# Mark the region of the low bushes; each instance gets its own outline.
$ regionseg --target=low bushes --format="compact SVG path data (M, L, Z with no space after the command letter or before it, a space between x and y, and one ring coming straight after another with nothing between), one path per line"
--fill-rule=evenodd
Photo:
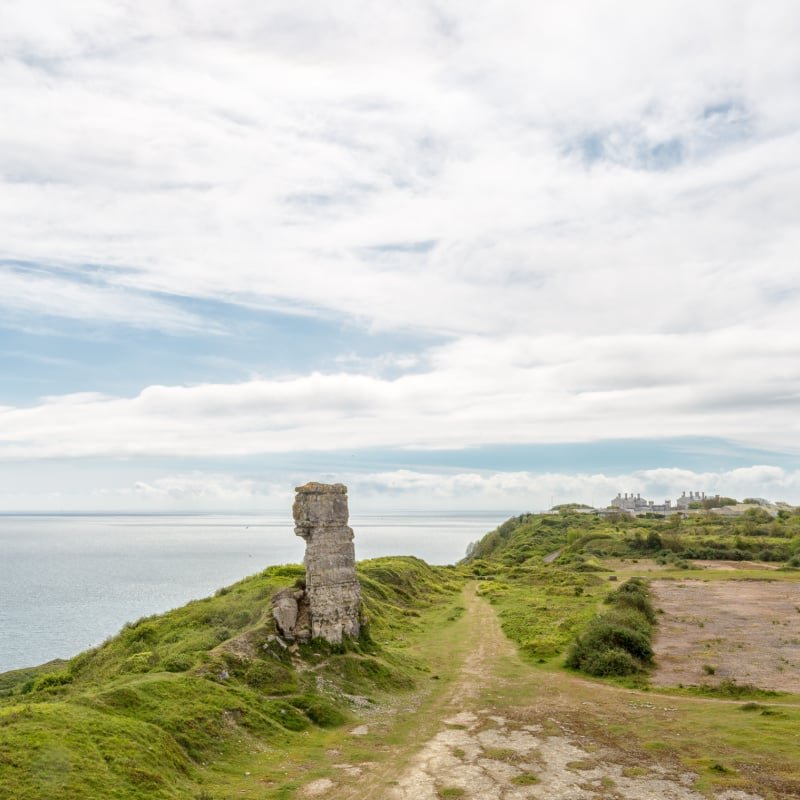
M608 596L605 601L616 609L631 609L642 615L651 626L656 623L656 615L650 599L649 587L642 578L631 578Z
M23 684L20 690L21 693L26 694L39 691L53 689L64 686L72 682L72 676L65 672L58 673L47 673L30 679Z
M653 652L651 642L656 616L649 594L647 582L633 577L605 598L610 610L591 618L584 631L575 641L567 656L566 665L594 676L626 676L645 671L653 662Z

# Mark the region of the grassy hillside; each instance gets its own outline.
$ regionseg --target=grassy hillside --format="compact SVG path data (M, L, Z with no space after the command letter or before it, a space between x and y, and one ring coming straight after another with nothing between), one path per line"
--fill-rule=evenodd
M526 564L557 549L564 548L558 560L560 564L578 565L590 556L634 556L644 554L662 558L756 560L771 562L789 562L800 557L800 511L781 510L775 518L761 508L752 508L739 517L727 517L711 512L696 511L684 517L677 515L661 519L657 515L634 517L621 513L606 517L582 513L568 506L554 513L521 515L510 519L470 547L466 561L470 563L490 558L505 565Z
M131 623L107 642L68 661L0 675L0 796L22 800L48 798L215 798L211 790L218 775L237 770L244 753L288 750L310 732L344 724L354 706L364 706L382 692L409 690L424 674L424 668L406 653L406 639L418 627L428 609L449 600L462 584L453 570L431 567L415 558L383 558L359 564L367 624L360 640L336 648L319 641L289 648L275 636L269 603L274 592L304 577L300 566L274 567L171 612Z
M471 546L462 566L481 581L480 592L498 609L504 631L532 661L562 663L567 648L584 632L616 585L611 562L634 565L641 559L653 560L675 577L693 570L693 559L727 559L737 561L761 561L782 564L786 577L793 577L800 563L800 512L782 511L775 519L758 507L741 516L730 518L699 510L686 517L648 518L618 514L609 518L580 512L576 507L565 506L551 513L522 515L510 519ZM707 579L720 577L697 570L696 577ZM769 574L774 580L782 574L780 570Z

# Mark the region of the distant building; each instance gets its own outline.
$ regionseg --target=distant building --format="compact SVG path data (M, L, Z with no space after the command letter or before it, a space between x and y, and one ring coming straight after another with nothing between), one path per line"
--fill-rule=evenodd
M653 501L642 498L640 494L624 494L618 493L616 497L610 502L610 506L633 515L651 513L669 514L675 511L670 500L665 500L663 504L657 504Z
M698 492L690 491L688 494L684 491L674 504L670 500L666 500L661 504L657 504L653 501L642 498L640 494L627 493L623 494L619 493L609 504L613 508L634 515L650 513L665 514L688 511L692 504L703 504L707 499L705 492Z
M704 503L706 499L706 495L705 492L690 492L688 496L684 490L681 496L676 502L676 506L679 510L684 511L689 509L691 503Z

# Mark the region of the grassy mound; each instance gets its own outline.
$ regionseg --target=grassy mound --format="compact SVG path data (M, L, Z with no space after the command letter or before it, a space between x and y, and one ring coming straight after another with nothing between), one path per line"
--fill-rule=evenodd
M0 797L30 800L45 798L194 798L201 795L201 766L231 762L244 750L291 746L297 736L312 728L329 728L346 722L353 696L363 703L370 695L412 688L422 671L404 651L404 638L427 608L451 598L461 583L453 570L431 567L415 558L384 558L360 563L366 623L363 637L336 647L317 641L289 649L275 634L270 605L272 594L304 577L302 566L274 567L181 608L126 625L118 635L68 661L0 675Z
M570 650L566 660L567 666L597 677L630 675L645 671L653 662L653 652L651 643L656 617L650 599L646 582L638 578L632 578L605 599L610 606L609 610L592 618L584 631L576 640Z

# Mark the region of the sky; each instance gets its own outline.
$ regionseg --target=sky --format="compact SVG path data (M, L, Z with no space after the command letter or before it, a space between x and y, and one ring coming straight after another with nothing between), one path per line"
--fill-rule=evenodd
M259 511L288 508L294 485L313 479L348 483L352 509L502 509L517 513L572 501L604 505L619 491L638 491L659 501L692 490L800 502L800 8L794 0L629 2L339 2L308 6L276 1L7 0L0 29L0 511Z

